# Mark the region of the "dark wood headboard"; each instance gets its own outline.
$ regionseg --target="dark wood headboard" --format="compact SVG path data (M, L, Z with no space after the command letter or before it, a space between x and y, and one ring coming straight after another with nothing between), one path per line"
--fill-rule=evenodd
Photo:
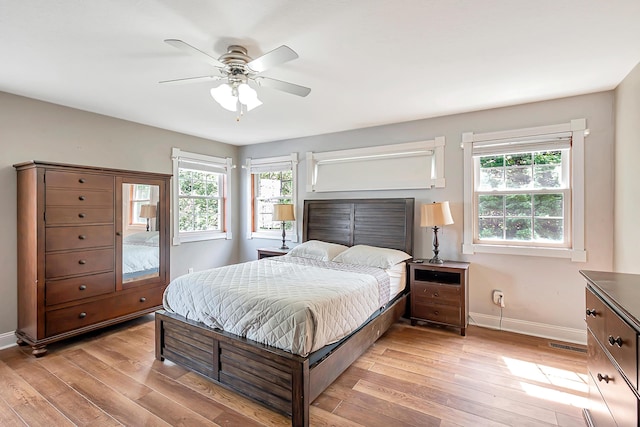
M303 235L303 241L314 240L319 240L351 246L359 244L397 249L413 255L414 198L398 198L396 199L344 199L322 200L304 200Z

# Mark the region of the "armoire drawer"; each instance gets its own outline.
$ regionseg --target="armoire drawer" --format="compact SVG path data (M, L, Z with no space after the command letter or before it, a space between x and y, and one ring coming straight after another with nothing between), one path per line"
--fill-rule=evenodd
M46 222L46 226L61 225L76 225L102 223L114 223L114 212L113 208L105 207L97 207L75 206L73 207L48 207L45 212Z
M113 190L114 184L114 180L113 176L107 175L101 175L79 172L71 172L50 170L46 172L46 183L48 187L77 188Z
M55 206L75 206L80 207L103 206L113 206L114 200L112 191L88 190L82 189L75 190L73 189L49 189L46 194L46 207Z
M96 225L98 226L60 227L47 227L45 233L45 249L47 252L52 251L78 249L83 249L95 247L114 246L114 225Z
M115 291L115 272L109 272L100 274L90 275L60 280L46 282L45 289L45 304L48 306L59 304L70 301L78 300L104 294L110 293Z
M76 275L83 275L93 273L111 271L114 269L114 248L104 249L79 251L55 253L46 254L45 259L45 275L46 279Z
M129 292L119 292L107 298L62 309L47 311L45 318L46 325L45 329L47 337L87 326L103 321L130 314L162 305L162 295L166 286L162 286Z

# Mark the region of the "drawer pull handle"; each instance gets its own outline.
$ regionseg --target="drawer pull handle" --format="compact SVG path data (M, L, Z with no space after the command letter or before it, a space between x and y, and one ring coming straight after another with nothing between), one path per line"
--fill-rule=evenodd
M439 293L437 292L436 292L432 295L435 297L439 297Z
M82 312L79 314L79 318L81 318L81 319L86 317L87 315L87 313L86 312Z
M119 231L117 231L116 234L117 236L121 236L122 233Z
M86 260L82 259L80 261L79 259L79 264L83 265L86 264Z
M610 346L618 345L616 346L621 347L622 347L623 341L620 336L619 336L615 338L611 335L609 335L608 340Z
M83 195L79 196L79 200L81 201L84 201L85 200L85 196L81 196Z
M81 240L85 240L86 239L86 235L80 235L77 237Z
M84 285L80 285L79 288L79 290L82 291L86 290L87 286L86 288L86 285L82 284Z
M83 178L81 178L77 181L82 184L83 183L85 183L85 179Z
M603 375L599 373L597 375L598 380L601 381L605 381L605 383L610 383L608 382L613 380L613 379L607 375Z
M85 218L86 215L83 213L79 213L78 216L80 218Z
M434 311L435 316L436 315L439 315L439 311L435 310L437 311Z
M141 297L140 300L140 302L146 302L146 298L145 297Z
M589 317L596 317L596 310L594 309L587 309L586 312L586 316Z

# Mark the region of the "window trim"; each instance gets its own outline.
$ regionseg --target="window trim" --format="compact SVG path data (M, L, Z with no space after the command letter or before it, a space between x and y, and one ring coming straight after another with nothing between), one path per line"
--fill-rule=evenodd
M568 258L575 262L586 262L587 254L585 249L584 228L585 199L584 190L584 138L589 132L586 126L586 119L575 119L567 123L520 129L483 133L466 132L462 134L462 140L461 147L464 151L464 222L462 254L487 253L513 255L540 256L559 258ZM525 140L530 143L538 139L547 139L557 137L561 134L570 134L572 142L570 155L571 169L570 175L571 183L571 211L568 218L568 222L570 241L570 247L564 248L530 245L495 245L484 243L474 243L476 210L475 203L474 177L475 173L473 154L474 146L486 146L492 144L508 144L517 140Z
M173 229L173 237L172 241L173 245L178 245L189 242L220 239L232 239L230 210L232 203L231 199L232 189L231 172L233 168L231 157L218 157L195 153L187 152L174 147L172 151L173 172L172 187ZM223 205L222 211L223 215L223 221L221 230L211 231L183 232L179 232L179 171L181 161L202 165L204 170L215 170L224 175L224 181L223 194L221 198Z
M292 193L291 197L296 217L298 219L297 208L297 175L298 153L291 153L290 155L261 158L246 158L244 167L246 175L246 192L248 199L246 214L247 222L246 239L267 239L282 240L282 230L264 231L253 231L254 218L254 208L256 196L254 180L252 175L260 169L271 168L277 168L275 170L285 170L289 167L292 172ZM293 231L287 232L287 236L293 243L298 242L298 228L299 220L293 221Z

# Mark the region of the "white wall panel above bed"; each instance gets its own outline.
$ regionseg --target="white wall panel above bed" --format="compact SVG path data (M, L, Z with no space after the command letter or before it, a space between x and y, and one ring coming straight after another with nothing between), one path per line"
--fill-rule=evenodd
M307 170L307 191L313 192L412 189L421 189L435 187L444 187L444 153L445 137L438 137L433 140L362 148L318 153L306 152Z

